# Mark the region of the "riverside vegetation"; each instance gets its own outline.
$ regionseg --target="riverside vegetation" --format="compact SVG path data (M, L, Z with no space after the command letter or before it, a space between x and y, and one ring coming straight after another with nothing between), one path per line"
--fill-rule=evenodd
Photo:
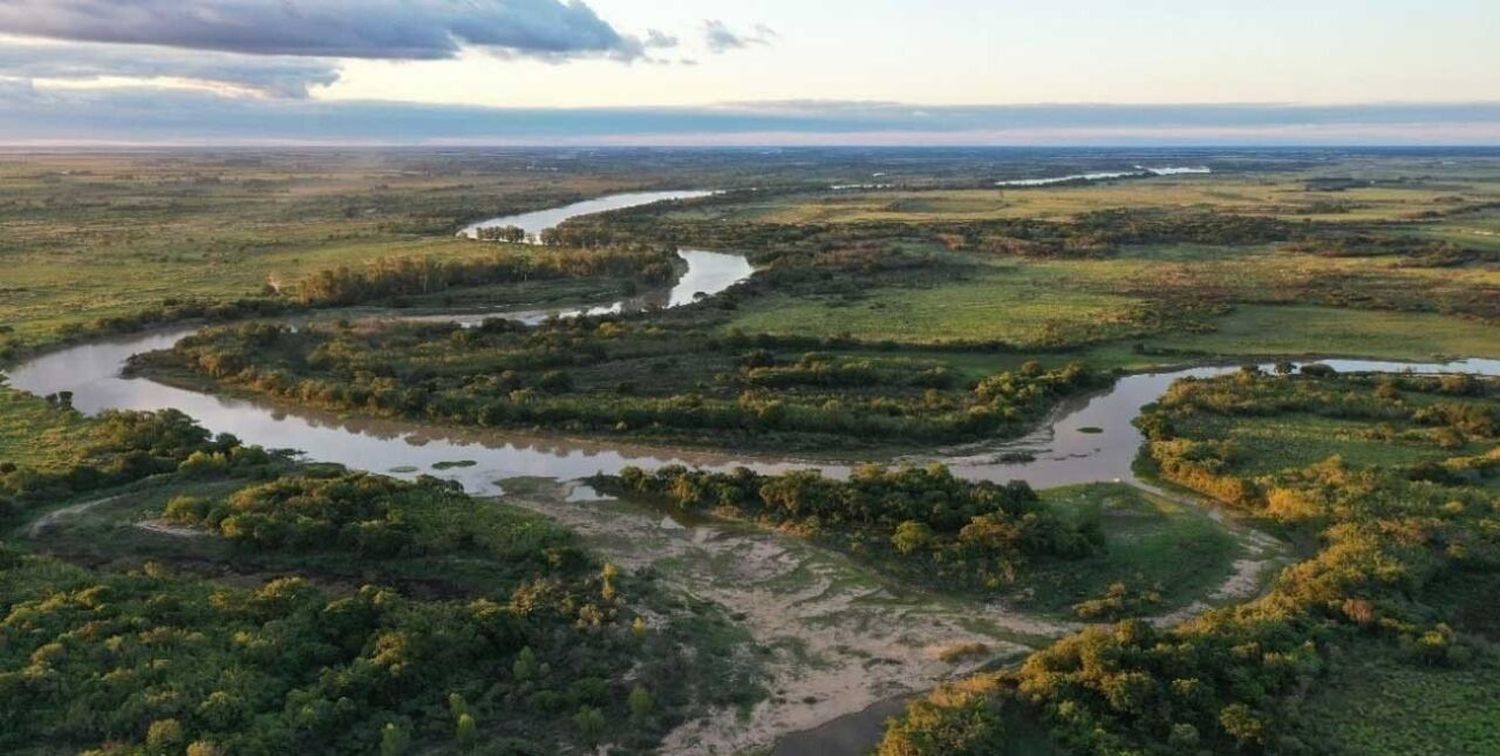
M595 560L571 534L532 515L470 498L435 478L403 482L329 466L298 464L282 455L210 435L177 412L113 413L82 423L85 454L65 465L0 465L0 525L24 538L0 550L5 579L0 596L0 688L6 699L0 748L41 752L133 746L150 752L238 753L403 751L411 742L464 751L482 740L490 752L537 753L609 740L629 750L647 750L676 722L707 706L751 703L759 694L741 638L714 609L665 598L651 584ZM64 425L76 423L69 410L54 409Z
M1180 382L1139 422L1149 438L1149 460L1162 478L1212 497L1237 511L1286 530L1308 545L1307 558L1282 573L1265 596L1240 606L1215 611L1168 631L1135 621L1070 637L1032 656L1020 668L945 687L893 724L880 750L886 754L1027 752L1027 743L1062 752L1117 753L1249 752L1310 753L1486 752L1497 743L1485 706L1441 711L1451 695L1485 696L1490 685L1472 674L1494 666L1494 620L1472 592L1495 584L1500 462L1500 385L1464 377L1335 376L1319 370L1291 378L1247 370L1233 377ZM1388 679L1442 692L1432 697L1403 697L1402 710L1376 721L1366 716L1389 692L1362 683Z
M1500 493L1500 386L1478 378L1253 371L1177 384L1140 418L1143 476L1171 490L1147 493L1125 482L1061 490L960 481L942 466L853 466L903 453L1016 437L1125 372L1190 362L1351 355L1396 359L1500 358L1500 160L1485 151L795 151L753 158L734 152L455 152L13 155L1 161L0 362L75 341L185 320L213 324L167 351L136 357L131 370L154 381L269 398L282 405L453 426L836 459L856 469L848 479L667 468L594 481L598 488L689 521L730 520L848 560L871 588L946 601L974 620L929 670L920 649L942 637L858 645L859 663L918 669L881 697L959 675L890 723L881 753L1444 753L1493 751L1494 622L1486 613ZM34 398L0 386L0 695L0 749L36 752L551 752L687 750L709 721L785 735L766 720L819 664L751 637L741 608L689 598L733 595L683 583L669 563L625 570L597 555L620 547L429 477L404 482L246 446L173 412L78 414L65 394ZM757 270L747 282L686 307L549 320L531 327L495 317L468 328L387 316L599 305L663 287L678 275L680 246L743 253ZM720 195L572 219L532 246L452 238L467 223L617 191L723 188ZM1120 164L1209 165L1214 172L1020 188L995 182L1112 169ZM1262 586L1237 532L1248 524L1283 537L1297 560ZM867 619L806 619L870 635ZM1209 516L1187 494L1217 502L1227 514Z

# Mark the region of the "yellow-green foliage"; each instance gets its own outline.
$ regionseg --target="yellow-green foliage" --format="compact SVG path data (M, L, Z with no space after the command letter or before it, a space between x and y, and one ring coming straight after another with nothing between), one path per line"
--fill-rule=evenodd
M87 422L77 413L37 397L7 388L0 384L0 463L8 462L17 465L51 469L59 468L79 461L83 456L89 435Z

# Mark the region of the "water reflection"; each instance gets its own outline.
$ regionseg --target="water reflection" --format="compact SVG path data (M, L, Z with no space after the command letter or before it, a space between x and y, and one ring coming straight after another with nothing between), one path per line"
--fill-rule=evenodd
M465 327L474 327L491 318L502 317L535 326L551 318L567 319L583 316L599 316L632 313L687 305L705 297L712 296L750 278L755 270L744 256L703 250L683 249L676 254L686 263L686 272L673 286L654 290L645 294L616 301L606 305L582 308L561 308L522 310L501 310L415 316L395 316L402 320L417 322L455 322Z
M516 226L526 232L529 241L534 243L543 230L556 227L571 218L667 201L699 198L714 195L714 191L690 190L622 193L589 200L565 206L528 213L492 218L473 223L458 232L457 236L478 239L480 229Z
M193 330L179 329L165 333L78 346L33 359L11 373L12 386L38 394L72 390L76 408L91 414L107 409L152 410L175 406L214 432L228 432L252 444L301 450L311 459L380 472L402 469L401 477L429 474L458 481L475 493L498 493L497 479L519 476L574 479L634 466L652 469L675 463L724 471L743 465L769 474L813 466L836 478L849 475L849 464L808 462L711 451L665 450L606 441L568 439L473 429L435 428L402 421L335 415L266 401L205 394L119 375L127 359L133 354L167 348ZM960 451L906 457L904 463L945 462L961 477L974 480L1026 480L1037 488L1078 483L1134 479L1131 468L1143 438L1130 422L1179 378L1217 376L1238 368L1202 367L1123 377L1108 391L1063 403L1048 422L1019 440ZM1380 361L1334 360L1326 362L1342 372L1363 371L1463 372L1491 376L1500 375L1500 360L1470 360L1439 364L1410 364ZM438 469L434 466L461 461L476 463L469 467ZM1029 461L1007 461L1022 453L1035 457Z
M459 482L474 493L498 493L497 479L522 476L574 479L634 466L652 469L675 463L724 471L740 465L768 473L814 467L833 477L848 476L847 463L814 463L723 452L667 451L620 443L540 437L494 431L428 427L408 422L343 416L268 402L200 393L120 374L131 355L166 349L197 329L185 327L150 334L79 345L32 359L9 373L12 386L40 395L70 390L75 408L91 415L108 409L139 410L180 409L214 432L230 433L251 444L301 450L310 459L407 477L428 473ZM1041 428L1019 440L956 451L912 456L899 461L915 463L942 461L966 479L1004 481L1020 478L1039 488L1086 482L1134 479L1130 468L1143 439L1130 422L1178 378L1218 375L1236 368L1202 367L1185 370L1127 376L1102 393L1065 402ZM681 306L720 292L749 277L753 270L743 256L700 250L682 250L688 271L674 286L597 308L549 311L471 313L422 317L471 325L490 317L507 317L535 323L547 318ZM529 230L550 227L576 215L674 199L703 196L712 192L662 192L612 196L547 211L480 222L466 231L490 225L518 225ZM1478 359L1440 364L1409 364L1384 361L1334 360L1326 362L1341 371L1462 372L1500 376L1500 361Z

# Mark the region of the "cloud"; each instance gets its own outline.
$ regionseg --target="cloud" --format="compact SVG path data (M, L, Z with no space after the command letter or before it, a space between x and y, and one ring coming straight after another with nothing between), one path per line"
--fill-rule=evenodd
M645 37L642 41L643 46L649 48L674 48L678 46L680 42L679 37L654 29L649 29Z
M948 107L924 106L919 117L911 105L888 103L785 102L766 105L748 103L710 108L502 108L404 103L235 98L188 90L46 90L0 80L0 143L277 144L574 144L743 145L747 144L888 145L1241 145L1500 144L1500 103L1402 104L1319 106L1251 105L1031 105Z
M149 45L259 55L417 60L454 58L463 46L477 46L516 55L556 58L600 55L632 60L643 55L643 42L619 32L579 0L256 0L6 0L0 4L0 32L70 41Z
M235 91L267 96L299 98L308 96L310 86L333 84L341 75L335 61L304 58L251 56L195 52L163 48L91 44L14 44L0 44L0 77L67 81L85 83L112 77L145 80L175 79Z
M755 25L753 34L738 33L729 29L722 21L709 19L703 22L703 30L705 43L711 52L718 53L755 46L769 45L777 34L764 24Z

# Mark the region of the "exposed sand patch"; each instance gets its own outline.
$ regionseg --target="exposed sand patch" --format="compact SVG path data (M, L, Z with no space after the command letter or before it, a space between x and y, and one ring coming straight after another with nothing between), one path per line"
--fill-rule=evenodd
M629 568L653 567L672 588L722 606L761 644L772 649L768 664L770 697L744 718L736 711L724 711L678 728L663 745L663 753L732 753L770 746L780 735L811 728L901 694L926 690L948 678L971 671L986 659L966 658L955 663L942 662L940 650L962 644L986 644L993 659L1028 651L1026 642L1061 635L1082 625L1049 621L1020 614L995 604L965 602L893 588L843 556L790 537L734 523L678 524L659 512L615 501L576 502L569 487L559 486L506 501L547 515L590 539L604 558Z
M134 523L134 527L145 531L174 537L187 538L203 538L209 534L201 529L173 524L163 520L156 519L154 520L145 520Z

